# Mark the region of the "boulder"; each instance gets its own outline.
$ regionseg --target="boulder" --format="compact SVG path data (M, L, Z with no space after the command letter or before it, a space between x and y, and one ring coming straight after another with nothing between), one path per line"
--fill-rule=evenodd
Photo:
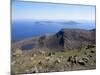
M36 54L32 54L32 57L36 57Z
M51 51L49 54L48 52L48 56L52 56L52 55Z
M84 62L81 58L79 61L78 59L78 63L81 65L85 65L85 60Z
M89 58L87 57L83 57L82 60L87 63L89 60Z
M38 64L41 65L44 63L41 61L40 60Z
M70 62L72 58L72 56L69 56L67 61L69 61Z
M69 56L68 60L66 60L74 64L77 64L79 58L77 56L71 57L73 56Z
M45 55L45 51L40 51L40 54Z
M55 61L55 63L60 63L61 61L58 57Z
M73 59L74 59L74 62L76 65L79 59L76 55Z
M51 58L49 57L45 57L45 58L48 62Z

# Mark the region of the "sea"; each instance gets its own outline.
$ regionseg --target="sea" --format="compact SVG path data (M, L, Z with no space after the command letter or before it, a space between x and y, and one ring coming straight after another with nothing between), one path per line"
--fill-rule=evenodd
M66 28L70 29L74 28L75 30L75 28L78 29L84 29L88 30L95 29L96 28L95 21L76 21L78 22L74 21L12 21L11 24L11 42L14 42L28 38L35 37L35 36L39 36L47 34L51 35L49 34L54 34L58 32L62 29Z

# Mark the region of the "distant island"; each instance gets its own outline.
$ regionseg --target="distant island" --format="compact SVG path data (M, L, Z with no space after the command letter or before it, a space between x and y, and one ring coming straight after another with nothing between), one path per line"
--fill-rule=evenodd
M71 21L66 21L68 22L63 22L60 24L72 25L81 24L79 22Z
M44 25L47 24L52 23L56 24L54 23L59 24L63 24L61 25L65 24L68 25L72 25L81 24L79 22L73 21L36 21L33 23L38 24Z

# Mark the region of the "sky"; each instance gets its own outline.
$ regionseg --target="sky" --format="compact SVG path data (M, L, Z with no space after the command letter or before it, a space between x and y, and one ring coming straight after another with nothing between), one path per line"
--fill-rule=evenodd
M89 21L95 20L95 6L92 6L78 5L62 4L46 3L30 2L24 2L18 1L14 0L16 1L12 1L12 20L88 20L86 21L90 20Z

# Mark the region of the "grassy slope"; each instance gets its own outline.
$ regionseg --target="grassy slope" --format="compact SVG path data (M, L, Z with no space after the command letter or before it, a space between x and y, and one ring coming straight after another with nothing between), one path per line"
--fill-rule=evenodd
M63 71L78 70L91 69L95 69L96 67L96 59L95 55L96 57L95 52L96 54L95 48L91 48L87 49L83 48L79 51L80 50L74 50L63 52L49 52L41 53L37 55L33 56L29 55L20 55L12 56L11 66L12 68L12 73L16 73L14 74L21 73L35 73L40 72L38 73L43 72L50 72L59 71ZM70 56L75 57L73 56L77 56L78 59L81 59L85 57L89 59L88 61L89 62L84 65L82 65L78 63L75 64L74 62L74 64L68 61L68 59ZM53 54L49 55L51 54L49 53L55 53Z

